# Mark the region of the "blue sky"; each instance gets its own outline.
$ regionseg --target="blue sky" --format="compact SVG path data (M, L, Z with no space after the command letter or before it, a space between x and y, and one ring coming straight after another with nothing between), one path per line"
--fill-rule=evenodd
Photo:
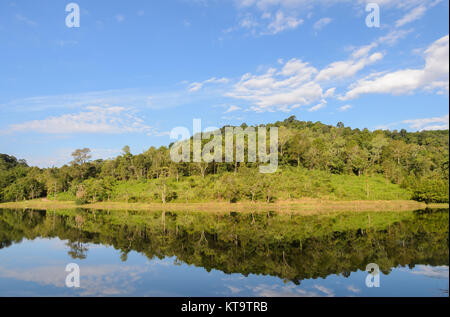
M43 167L68 163L72 150L82 147L91 147L95 158L108 158L119 154L123 145L130 145L132 153L139 153L153 146L168 145L171 141L168 134L175 126L186 126L192 131L192 119L202 119L203 127L218 127L228 124L255 124L278 121L295 114L299 120L321 121L333 125L340 121L351 127L375 129L379 128L416 130L448 128L449 42L449 2L444 0L383 0L375 1L355 0L196 0L136 1L77 0L80 10L80 28L68 28L65 23L67 1L44 0L40 1L6 0L0 2L0 152L24 158L31 164ZM380 28L366 26L366 2L377 2L380 7Z

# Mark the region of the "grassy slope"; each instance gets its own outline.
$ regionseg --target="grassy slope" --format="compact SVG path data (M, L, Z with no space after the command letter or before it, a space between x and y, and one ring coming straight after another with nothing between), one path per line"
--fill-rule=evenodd
M382 176L378 175L367 177L363 176L335 175L325 172L293 168L286 168L268 176L273 197L279 201L313 198L344 201L361 200L411 200L411 192L387 180ZM219 201L223 200L224 184L223 179L227 174L220 175L210 175L204 178L197 176L181 178L179 182L174 179L168 179L168 192L176 192L177 196L174 202L189 203ZM124 202L156 203L161 202L160 195L161 186L158 180L118 182L113 191L111 201ZM245 195L245 184L249 182L247 176L240 173L236 175L229 173L236 182L236 186L240 188L239 201L250 201L249 197ZM57 195L56 200L65 201L75 200L74 194L62 193ZM262 193L257 200L265 201ZM257 178L263 176L258 173Z

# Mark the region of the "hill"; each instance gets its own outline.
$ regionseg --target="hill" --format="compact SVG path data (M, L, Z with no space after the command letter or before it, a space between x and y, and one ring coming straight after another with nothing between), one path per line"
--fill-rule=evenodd
M80 149L73 153L74 161L60 168L41 169L36 167L28 167L25 162L4 154L0 155L0 201L17 201L42 197L60 200L76 200L81 203L105 201L146 202L254 201L272 202L278 200L300 199L306 197L339 200L397 200L414 199L419 201L448 203L449 131L426 131L416 132L379 130L375 131L352 129L339 122L336 126L302 121L291 118L265 126L279 128L279 168L275 174L260 174L257 168L262 162L224 163L176 163L171 160L168 147L152 148L138 155L131 154L129 147L125 146L122 154L114 159L90 161L90 149Z

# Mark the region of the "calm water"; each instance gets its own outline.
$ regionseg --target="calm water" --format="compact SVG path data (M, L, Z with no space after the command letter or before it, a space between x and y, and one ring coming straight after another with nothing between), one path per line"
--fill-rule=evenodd
M239 214L165 213L119 212L71 210L55 212L0 210L0 296L448 296L449 282L449 214L447 210L377 213L342 213L332 216L315 216L303 217L270 213L254 214ZM66 288L66 266L69 262L78 264L81 271L80 289ZM368 288L365 283L367 272L363 272L368 263L377 263L381 271L379 288Z

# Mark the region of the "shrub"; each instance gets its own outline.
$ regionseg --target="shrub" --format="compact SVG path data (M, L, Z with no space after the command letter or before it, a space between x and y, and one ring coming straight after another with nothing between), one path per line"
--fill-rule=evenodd
M419 201L427 203L449 203L449 184L448 180L437 179L433 179L429 178L423 180L418 184L414 190L413 195L413 199Z

